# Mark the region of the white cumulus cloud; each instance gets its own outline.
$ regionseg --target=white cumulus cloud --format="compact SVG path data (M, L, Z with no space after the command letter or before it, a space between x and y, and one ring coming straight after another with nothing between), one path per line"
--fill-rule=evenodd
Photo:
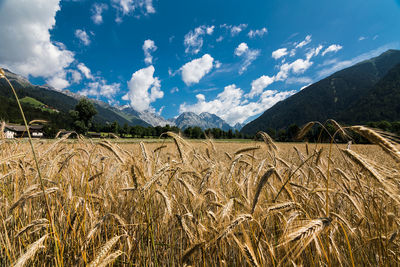
M213 100L207 101L205 96L201 94L196 95L197 102L191 105L186 103L181 104L179 109L180 113L190 111L199 114L203 112L208 112L219 116L231 125L235 125L237 123L242 123L250 117L257 115L271 107L276 103L295 93L297 91L289 91L281 92L269 90L262 93L259 99L253 102L249 102L246 98L243 91L234 84L226 86L223 91Z
M246 28L247 28L247 24L239 24L241 25L233 26L230 28L231 34L232 36L236 36L237 35L241 32Z
M95 96L97 99L102 97L108 99L109 103L115 103L114 97L120 90L120 83L112 83L110 84L103 78L101 76L93 75L90 69L83 63L78 63L77 68L80 72L73 70L69 70L72 74L72 78L74 82L79 82L83 79L81 73L89 82L85 83L85 87L79 91L80 94L86 96Z
M70 70L70 71L72 78L72 82L75 83L80 83L81 79L82 81L82 76L80 72L75 70Z
M285 63L280 66L280 70L276 76L276 78L275 76L276 81L282 81L287 79L291 71L295 74L299 74L303 73L314 64L308 59L298 59L291 63Z
M250 93L247 96L250 98L252 98L259 95L263 93L263 90L275 81L275 77L270 77L266 75L264 75L251 82L251 89Z
M281 64L279 66L279 71L274 76L270 76L264 75L260 77L252 82L252 88L250 92L247 96L251 98L262 93L265 88L274 82L281 81L286 81L287 84L300 83L310 83L311 79L308 77L291 77L288 75L292 74L297 75L302 74L310 68L314 63L310 60L314 57L318 56L322 50L324 46L320 45L318 47L312 48L307 49L306 58L304 59L299 58L292 62L286 62L286 58L282 60ZM285 47L280 49L276 50L272 53L272 57L276 59L282 58L288 54L290 55L293 51L288 51Z
M308 60L315 56L319 55L320 51L324 48L323 47L322 45L317 46L319 47L313 48L311 49L307 52L306 57Z
M234 53L235 53L236 56L240 56L242 55L249 50L248 46L247 44L243 42L244 43L240 43L237 48L236 48Z
M113 0L114 5L115 3L114 7L120 10L124 15L129 14L129 13L134 11L136 7L135 2L136 1L130 0Z
M112 0L112 5L118 12L116 20L118 22L122 22L122 17L125 16L134 14L137 16L140 16L136 12L140 12L140 14L147 15L155 13L156 11L153 4L153 0Z
M151 64L149 67L141 69L132 74L131 80L128 83L129 92L123 97L123 100L129 100L131 107L139 111L150 110L154 111L154 108L151 107L150 104L160 98L163 98L164 94L161 90L161 86L159 78L154 76L155 68Z
M92 17L91 15L92 20L94 23L99 25L99 24L103 23L103 12L108 9L108 5L103 3L94 3L91 10L92 14Z
M30 0L28 5L27 0L2 0L0 6L0 61L2 65L19 74L26 76L44 77L47 82L51 82L58 85L66 85L66 82L60 82L60 78L65 77L65 70L74 60L74 53L67 50L63 44L50 41L51 40L49 31L55 26L55 15L60 9L59 0L50 0L46 1L40 0Z
M93 77L91 73L91 70L83 63L79 63L77 66L77 67L87 79L93 79Z
M241 74L246 71L248 67L252 64L253 61L257 59L260 53L260 50L253 49L249 49L248 45L247 44L243 42L244 43L239 44L237 48L235 49L234 53L236 56L243 57L243 62L239 70L239 74Z
M248 34L249 38L261 37L268 32L267 29L268 28L263 27L265 28L254 30L250 30Z
M88 96L105 97L109 99L113 99L112 98L115 94L119 92L120 88L120 84L118 83L107 84L107 82L103 79L98 79L98 80L91 82L87 84L85 89L84 89L79 92L81 95Z
M66 78L66 72L61 72L47 80L47 84L48 84L53 87L57 90L61 90L64 89L70 85L70 84Z
M89 45L91 41L90 42L90 38L86 31L79 29L78 28L75 32L75 36L86 46L88 46Z
M152 58L151 52L153 52L157 50L157 46L155 46L155 44L153 40L147 39L149 40L145 40L143 45L142 47L144 52L145 58L144 60L146 64L152 64L153 56Z
M181 69L182 79L187 86L191 85L199 82L206 74L210 72L213 67L214 58L209 55L210 54L206 54L199 58L195 59L187 63L181 67Z
M246 29L248 25L247 24L231 25L224 24L220 25L220 28L224 28L228 30L233 38L235 36L237 35L245 29Z
M307 77L290 77L290 74L297 75L302 74L310 68L314 63L310 60L314 57L319 55L323 48L320 44L318 47L312 48L307 49L306 58L304 59L299 58L292 62L287 62L284 59L279 66L279 71L273 76L263 75L257 79L252 81L252 85L251 89L249 93L245 95L248 98L253 98L259 95L265 95L265 92L272 90L263 91L263 90L273 83L279 81L286 81L287 84L310 83L312 82L311 78ZM274 51L272 54L272 58L278 59L290 53L286 48L282 48Z
M314 63L307 60L299 59L297 59L297 60L290 64L291 69L292 69L295 74L303 73Z
M215 26L213 24L212 26L208 26L206 29L206 33L209 35L212 35L214 31Z
M296 45L296 48L300 48L305 46L311 42L311 35L307 35L305 39L303 41Z
M145 7L146 11L148 14L152 14L156 12L154 7L153 4L153 0L145 0Z
M196 54L200 52L204 42L203 36L207 34L207 35L211 35L213 33L215 26L210 26L202 25L187 33L184 37L184 39L185 53L189 53Z
M281 48L279 49L278 49L272 52L272 56L274 59L278 59L287 55L288 53L287 48Z
M328 53L335 53L342 49L343 47L341 45L333 44L331 45L322 52L322 56L323 56Z

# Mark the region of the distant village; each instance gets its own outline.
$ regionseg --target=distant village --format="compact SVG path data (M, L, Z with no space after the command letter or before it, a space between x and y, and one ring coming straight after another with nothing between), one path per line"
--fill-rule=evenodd
M10 124L4 124L2 131L4 136L4 138L8 139L21 138L26 138L28 137L28 133L26 129L25 125ZM44 126L42 125L29 125L29 131L32 138L46 138L45 134L44 133ZM72 138L77 137L77 133L74 131L60 130L57 136L57 137L61 137L68 134L70 138ZM102 136L101 133L88 133L86 137L95 138L107 137L112 138L116 136L114 135L106 136Z

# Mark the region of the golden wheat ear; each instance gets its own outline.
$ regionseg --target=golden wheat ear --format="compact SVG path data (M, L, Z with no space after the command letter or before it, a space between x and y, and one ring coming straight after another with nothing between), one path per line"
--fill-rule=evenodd
M262 189L264 185L265 185L269 178L272 174L276 173L276 171L274 167L271 167L261 178L256 188L256 190L253 201L251 209L251 213L254 213L255 208Z
M398 163L400 163L400 150L396 146L396 142L393 142L393 140L386 138L381 134L377 131L367 127L363 126L353 126L349 128L361 135L372 143L378 145L387 153Z
M297 140L299 140L303 138L311 129L314 126L315 122L310 122L308 123L301 128L297 136L296 137Z
M97 255L95 259L87 266L92 267L93 267L101 265L103 263L103 259L105 259L111 249L118 241L121 237L122 236L116 236L112 238L99 250Z
M190 262L190 256L196 251L201 248L205 245L205 242L201 241L193 245L186 250L183 254L182 259L182 263L185 264Z
M31 125L37 123L47 124L49 122L45 120L33 120L29 122L28 125Z
M331 123L339 134L340 136L346 139L351 139L351 138L347 133L345 128L341 126L338 122L332 119L329 119L327 122Z
M42 237L29 246L27 250L23 255L19 257L14 266L15 267L20 267L25 266L25 265L29 260L35 256L39 249L44 248L43 244L45 240L48 236L48 234L47 234Z
M262 131L259 131L256 135L256 136L260 135L270 150L277 150L277 147L274 142L272 138L266 133Z

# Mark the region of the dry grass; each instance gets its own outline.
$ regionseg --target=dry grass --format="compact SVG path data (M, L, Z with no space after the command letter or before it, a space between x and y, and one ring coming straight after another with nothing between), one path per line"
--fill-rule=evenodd
M400 264L399 214L400 176L396 147L363 128L354 128L376 139L381 148L373 145L352 145L349 152L345 146L305 144L274 144L269 137L261 134L266 143L238 143L190 142L168 132L175 142L130 144L106 142L97 143L85 139L72 143L67 140L51 141L35 140L34 145L52 218L48 218L48 212L35 163L28 143L0 139L0 266L16 265L48 266L55 265L55 240L50 222L53 221L61 257L57 264L63 266L153 266L157 265L236 266L250 265L255 266L392 266Z

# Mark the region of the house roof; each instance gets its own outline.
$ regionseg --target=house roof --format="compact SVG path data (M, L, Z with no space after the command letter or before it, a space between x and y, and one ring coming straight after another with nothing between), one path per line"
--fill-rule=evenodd
M4 128L15 132L24 132L26 131L26 127L23 125L14 125L6 124ZM28 128L32 131L32 130L39 131L43 129L43 126L41 125L32 125Z
M43 125L32 125L28 127L32 130L42 130L43 129Z

